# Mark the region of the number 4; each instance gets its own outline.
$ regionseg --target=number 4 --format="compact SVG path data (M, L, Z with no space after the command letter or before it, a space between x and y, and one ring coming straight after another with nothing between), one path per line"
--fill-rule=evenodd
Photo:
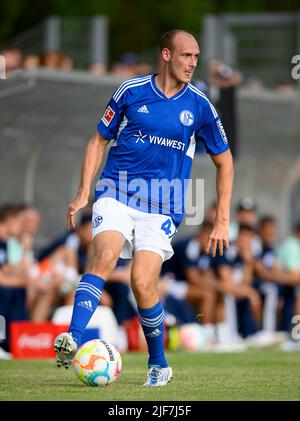
M166 235L170 236L171 232L170 228L172 224L171 220L169 219L168 219L161 225L161 229L166 233Z

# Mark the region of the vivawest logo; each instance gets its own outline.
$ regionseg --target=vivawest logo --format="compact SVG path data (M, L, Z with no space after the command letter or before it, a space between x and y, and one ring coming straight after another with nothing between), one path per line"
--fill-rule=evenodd
M185 147L185 143L174 139L170 139L162 137L144 134L140 131L136 134L132 135L136 138L136 142L134 143L140 143L145 144L145 141L147 141L151 144L158 145L171 148L176 149L183 151Z

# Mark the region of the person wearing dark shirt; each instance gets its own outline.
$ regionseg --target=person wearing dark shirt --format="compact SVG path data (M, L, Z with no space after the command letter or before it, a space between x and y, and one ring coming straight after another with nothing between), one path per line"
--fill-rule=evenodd
M16 321L28 320L28 311L26 301L26 290L24 286L20 286L20 275L13 274L8 268L8 257L7 238L13 234L12 229L13 225L10 220L16 215L14 206L8 206L0 208L0 315L5 319L6 337L1 344L0 353L0 359L9 359L12 357L9 353L9 327L11 322ZM8 225L8 219L10 223Z
M275 218L271 216L265 216L260 219L258 231L261 242L261 253L257 256L255 266L255 279L254 286L258 291L263 299L262 329L271 332L275 332L277 327L277 312L279 285L275 281L273 272L277 264L276 252L274 247L274 243L277 231Z
M170 313L174 313L181 323L201 322L207 330L211 339L215 339L216 292L215 289L216 286L214 272L214 259L211 255L205 254L204 247L212 229L212 225L207 221L203 222L195 236L191 238L185 238L174 245L174 256L163 265L162 275L169 278L169 293L166 300L167 309Z
M280 252L282 245L280 244L278 250L274 247L277 232L276 221L274 217L270 216L265 216L260 220L259 229L259 233L262 244L262 252L255 265L256 277L257 278L256 285L261 294L265 297L263 321L263 329L274 332L278 326L279 330L288 332L291 328L291 322L294 312L295 295L296 288L300 283L299 271L288 271L285 265L288 260L292 258L291 253L287 253L282 260L278 260L282 257ZM277 319L277 306L280 309L278 321ZM299 260L296 256L295 263L299 265Z
M216 264L220 282L219 288L225 294L225 318L228 324L229 334L230 341L234 343L240 340L239 334L243 337L254 335L258 330L256 319L260 316L261 308L261 301L259 295L252 285L253 277L253 268L254 262L251 245L253 240L254 230L252 227L241 224L236 242L232 244L230 250L223 256L218 256Z

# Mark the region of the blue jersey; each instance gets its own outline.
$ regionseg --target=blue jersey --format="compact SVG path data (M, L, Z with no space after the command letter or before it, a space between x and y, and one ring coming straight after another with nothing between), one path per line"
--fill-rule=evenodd
M158 213L171 216L176 226L181 222L184 212L184 196L190 176L192 161L194 156L196 141L202 141L208 154L218 155L229 148L227 139L221 122L215 109L204 94L191 84L185 84L181 91L170 98L166 97L157 87L155 81L155 74L143 77L133 78L123 83L114 93L98 125L98 131L102 137L112 142L105 167L96 186L95 201L101 196L112 197L129 206L145 212Z

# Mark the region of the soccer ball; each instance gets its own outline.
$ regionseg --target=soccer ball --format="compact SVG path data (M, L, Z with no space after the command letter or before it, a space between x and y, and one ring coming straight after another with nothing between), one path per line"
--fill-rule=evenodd
M196 323L189 323L181 326L179 330L179 336L182 347L188 351L193 352L206 351L209 343L209 338L206 329L202 326Z
M122 366L122 362L120 354L114 346L103 340L98 339L94 339L83 344L78 350L74 358L73 365L78 378L84 383L90 386L96 387L97 386L105 386L112 383L119 377Z

